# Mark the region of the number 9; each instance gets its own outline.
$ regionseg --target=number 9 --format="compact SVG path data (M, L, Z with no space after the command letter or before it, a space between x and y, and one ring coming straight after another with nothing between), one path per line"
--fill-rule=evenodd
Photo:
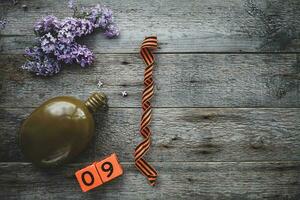
M104 162L101 166L102 171L107 172L108 172L107 178L108 177L110 177L112 175L113 171L113 167L112 163L108 162Z

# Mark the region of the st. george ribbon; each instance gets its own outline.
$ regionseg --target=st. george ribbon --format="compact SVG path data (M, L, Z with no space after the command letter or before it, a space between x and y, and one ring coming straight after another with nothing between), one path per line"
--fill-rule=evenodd
M135 163L136 167L140 170L143 175L146 176L149 181L150 185L154 186L158 175L155 169L148 164L143 157L150 148L151 140L151 132L149 126L151 120L152 114L152 109L150 100L153 96L154 92L153 69L154 65L154 59L153 55L151 51L157 48L157 36L150 36L145 38L140 49L140 54L146 65L147 65L145 69L144 76L144 88L142 98L142 109L143 109L140 126L140 133L144 138L142 142L136 147L134 156L135 158Z

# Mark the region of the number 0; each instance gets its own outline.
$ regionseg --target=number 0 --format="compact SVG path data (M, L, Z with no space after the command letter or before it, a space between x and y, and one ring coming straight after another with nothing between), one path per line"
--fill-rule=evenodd
M107 176L108 177L110 177L112 175L113 171L113 167L112 163L108 162L104 162L101 167L102 171L107 172L109 172ZM109 167L106 167L107 166Z
M88 186L90 186L94 184L94 177L92 173L88 171L87 171L83 173L82 172L81 178L84 184ZM85 178L87 174L89 177L90 175L90 180L91 178L90 182L87 182Z

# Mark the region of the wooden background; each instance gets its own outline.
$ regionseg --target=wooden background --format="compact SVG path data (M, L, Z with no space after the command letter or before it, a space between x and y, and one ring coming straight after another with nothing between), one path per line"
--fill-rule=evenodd
M19 4L13 6L9 0L0 0L1 17L6 18L9 22L0 37L0 93L0 199L239 199L300 199L300 0L196 0L192 1L174 0L131 0L127 1L107 0L85 0L79 1L87 7L97 3L106 4L114 10L115 18L121 29L120 39L107 40L99 31L83 41L96 53L96 60L93 67L82 69L77 66L66 66L60 74L50 78L37 77L19 69L24 61L22 55L24 48L34 44L33 23L49 13L61 18L72 15L72 11L67 9L66 1L52 0L19 0ZM17 143L17 132L21 123L32 110L51 97L62 95L70 95L85 100L91 92L102 90L108 95L110 108L95 116L97 123L96 135L88 149L73 162L58 169L43 171L34 166L24 158ZM133 165L133 150L141 140L138 131L141 112L140 106L144 65L138 54L140 44L144 36L157 33L160 46L155 55L157 62L155 69L156 94L153 100L154 116L152 125L153 133L153 145L146 157L160 173L157 186L152 188ZM74 171L113 152L117 153L125 169L125 174L112 182L87 193L82 193L74 177ZM120 95L123 90L128 91L129 96L124 98ZM97 87L98 79L105 83L101 89ZM28 10L21 9L23 4L27 4Z

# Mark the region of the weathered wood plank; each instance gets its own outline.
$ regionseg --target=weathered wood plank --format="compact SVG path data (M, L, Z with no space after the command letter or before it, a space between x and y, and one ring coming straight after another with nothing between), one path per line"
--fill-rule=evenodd
M155 82L156 86L153 107L300 107L300 57L296 54L240 54L236 55L220 54L158 54L157 59L157 65L155 69ZM0 107L36 107L42 102L54 96L67 95L75 96L85 100L91 92L102 90L109 96L110 107L140 107L143 80L144 64L139 56L135 54L111 54L107 55L97 54L94 66L83 70L78 66L68 66L59 74L50 78L37 77L18 69L25 62L21 55L0 56L1 88ZM129 96L124 98L120 95L123 90L128 91ZM98 79L104 83L102 88L97 87Z
M117 199L237 199L299 199L300 195L300 162L268 162L256 163L248 162L244 163L236 162L204 162L172 163L164 162L162 163L153 163L157 168L160 173L157 185L153 188L148 185L144 177L143 178L131 163L122 163L125 168L125 172L123 176L113 181L95 189L87 193L82 193L74 177L74 172L82 167L86 166L86 164L67 165L67 166L57 170L42 171L37 169L30 164L24 163L0 163L0 183L3 187L0 191L0 198L3 199L72 199Z
M141 1L139 0L121 1L113 0L103 0L102 3L108 5L114 10L117 21L122 31L120 39L114 40L107 40L100 34L96 34L84 41L97 53L120 53L137 52L140 43L144 36L153 33L157 34L160 42L160 52L260 52L268 51L293 52L300 50L300 2L297 0L229 0L225 1L213 0L196 0L192 1L170 0ZM66 4L60 1L46 0L42 1L38 0L32 0L28 1L21 1L17 6L13 6L5 1L0 2L0 7L4 7L2 15L10 22L2 33L5 37L1 37L1 53L21 53L25 47L33 44L34 40L32 28L35 21L46 15L52 14L62 18L71 15L72 11L67 8ZM79 1L85 6L90 6L100 2L93 0ZM26 12L21 7L22 3L29 6Z
M147 156L149 161L237 161L292 160L300 160L300 108L280 109L241 109L221 108L217 109L207 108L161 108L159 109L154 109L152 127L153 132L152 147ZM86 152L73 162L84 162L115 152L117 153L122 161L132 161L134 148L142 140L138 132L139 128L140 108L110 108L108 111L96 114L96 135ZM25 161L18 146L17 133L23 119L34 109L30 108L6 108L1 110L0 115L0 162L6 162Z

